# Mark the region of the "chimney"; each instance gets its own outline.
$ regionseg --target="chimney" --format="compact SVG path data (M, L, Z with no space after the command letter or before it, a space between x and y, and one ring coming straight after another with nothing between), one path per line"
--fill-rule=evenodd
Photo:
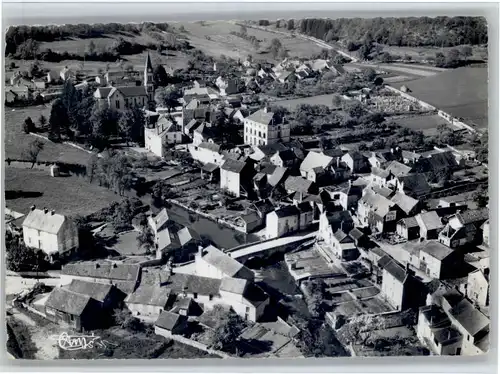
M451 329L449 329L448 332L448 336L447 340L451 339Z
M200 244L200 246L198 246L198 253L201 258L203 255L203 248Z
M336 160L337 161L336 164L337 164L337 168L340 167L340 159L338 156Z
M95 263L95 267L97 270L100 266L100 264L99 263Z
M268 106L266 106L268 105L264 106L263 111L265 112L263 113L268 113Z
M34 211L36 209L36 205L32 205L30 208L31 211Z
M44 212L46 215L49 211L47 208L44 208Z
M116 262L112 264L113 269L114 268L117 268L117 263Z
M54 215L55 214L55 210L51 210L51 215Z
M394 148L389 149L392 151L390 152L394 154Z

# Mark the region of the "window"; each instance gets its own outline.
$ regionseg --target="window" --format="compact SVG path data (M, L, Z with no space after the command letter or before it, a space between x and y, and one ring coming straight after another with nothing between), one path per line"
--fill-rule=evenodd
M193 293L193 298L196 299L197 299L198 295L197 293Z
M249 313L250 309L247 305L246 309L246 313Z
M470 335L467 335L467 341L470 341Z
M118 100L117 99L115 103L116 105L116 109L120 109L120 101Z
M210 301L213 300L213 295L209 295L209 299Z
M457 347L456 350L456 355L461 355L461 347Z

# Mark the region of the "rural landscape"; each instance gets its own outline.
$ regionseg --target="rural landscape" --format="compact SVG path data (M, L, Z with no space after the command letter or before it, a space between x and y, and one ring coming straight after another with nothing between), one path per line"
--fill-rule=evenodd
M285 19L278 18L223 21L183 21L10 26L5 32L4 147L7 349L10 358L20 360L364 357L397 356L470 356L488 353L490 345L490 257L488 171L488 28L484 17L315 18Z

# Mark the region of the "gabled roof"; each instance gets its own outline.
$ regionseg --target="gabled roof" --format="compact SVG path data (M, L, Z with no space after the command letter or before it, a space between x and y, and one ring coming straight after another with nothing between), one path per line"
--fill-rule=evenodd
M263 216L264 216L268 213L274 210L274 206L269 199L264 199L256 202L252 205L252 208Z
M166 282L165 286L169 288L175 293L179 294L183 292L190 293L209 296L210 295L215 296L219 294L219 290L221 282L220 279L204 277L202 276L189 274L175 273L170 275L167 282Z
M388 179L391 175L391 172L387 170L381 169L376 167L372 167L371 172L371 174L379 177L384 179Z
M419 202L419 201L415 199L400 192L396 192L394 196L391 199L391 201L398 205L406 214L408 214L416 207Z
M206 149L219 153L219 152L221 149L221 145L215 143L207 142L203 142L199 144L198 147Z
M379 262L379 267L381 262L382 261L383 266L381 267L390 274L397 280L402 283L406 280L407 274L403 266L396 261L392 259L388 260L388 262L385 258L383 262L382 259Z
M436 212L437 211L431 211L429 212L421 213L415 216L416 220L418 223L418 225L424 229L429 230L435 230L443 227L444 225L442 223L440 218Z
M42 209L35 209L30 211L26 217L23 222L23 227L27 227L33 229L52 234L57 234L63 225L65 221L65 216L58 214L54 214L49 210L47 214Z
M420 195L425 194L431 191L431 188L428 183L424 175L420 173L414 173L409 175L397 177L399 181L404 184L404 189L412 192L416 194L416 195Z
M238 173L238 174L242 172L246 165L246 163L244 162L235 160L228 158L224 163L221 168L223 170L230 171L228 172Z
M246 119L262 124L266 125L266 126L270 124L275 116L274 112L267 111L264 109L260 109L255 112L246 118Z
M300 170L307 172L311 171L317 167L325 168L329 166L333 162L333 158L329 156L319 153L312 151L310 151L307 155L303 161L300 166Z
M473 223L477 223L481 224L489 218L489 209L487 208L481 208L483 209L472 210L468 210L462 213L457 213L457 217L463 225L465 225Z
M153 230L158 231L162 230L166 225L170 219L167 211L164 207L157 215L153 217L153 216L148 217L148 220L153 229Z
M247 287L248 281L245 279L226 277L221 280L220 291L224 291L237 294L242 296L244 292L246 287Z
M147 92L145 87L143 86L123 86L119 87L116 87L116 90L120 92L123 96L128 97L147 96ZM112 94L111 92L110 95Z
M353 226L353 220L352 216L350 212L345 210L340 211L330 212L324 213L331 227L334 232L339 229L346 229Z
M418 247L419 250L422 251L439 260L442 260L446 258L451 255L454 251L445 245L437 241L432 240L421 244Z
M455 319L470 335L474 336L489 326L490 322L489 318L487 317L473 306L467 299L463 298L461 301L450 309L449 312Z
M397 161L392 161L387 165L386 170L391 172L393 175L398 176L406 175L410 173L412 169L412 168Z
M195 129L197 125L198 126L201 125L201 122L195 119L193 119L189 121L188 124L185 125L185 130L190 131Z
M365 234L359 229L355 227L349 232L349 236L353 238L354 240L358 240L365 236Z
M275 213L277 217L282 218L293 216L298 216L300 213L299 209L295 206L293 205L289 205L277 209L273 212Z
M388 199L380 195L369 189L365 193L360 199L360 203L364 203L366 205L376 214L381 217L385 217L386 215L391 209L395 204L395 203Z
M188 227L185 227L178 231L177 230L177 235L179 242L180 245L183 246L188 243L192 240L197 240L201 239L197 232Z
M414 227L418 227L419 225L415 217L408 217L400 220L407 228Z
M311 205L307 200L296 205L299 210L301 213L308 212L312 211L313 210Z
M154 306L165 307L166 304L171 294L171 289L166 287L156 286L143 286L141 285L124 300L128 304L137 304Z
M99 262L95 261L89 261L85 262L72 262L62 266L61 274L95 278L108 279L122 281L130 281L135 283L138 278L140 270L140 266L136 264L131 264L111 263L107 261L103 261Z
M211 245L203 249L203 260L210 264L221 271L221 272L227 276L232 277L236 275L242 271L251 273L251 271L242 264L217 248Z
M313 182L304 178L297 176L289 176L285 181L285 182L284 186L287 191L299 192L304 193L308 193L313 183Z
M277 152L279 158L284 161L292 161L296 159L295 155L293 151L289 149L286 150Z
M89 282L76 279L73 279L70 284L64 287L66 289L72 292L91 297L92 298L102 303L110 293L113 285L109 284L103 284L95 282Z
M156 322L155 321L155 326L168 330L172 330L179 323L187 320L187 317L168 311L163 311L159 316Z
M60 287L56 287L49 295L45 305L52 308L60 311L66 313L77 316L81 315L89 303L91 299L91 297L70 291L67 289Z
M202 168L203 171L212 172L213 172L220 168L219 167L217 164L211 163L206 163Z
M276 167L273 172L269 175L268 176L268 182L273 188L277 185L282 181L286 174L288 169L284 167Z

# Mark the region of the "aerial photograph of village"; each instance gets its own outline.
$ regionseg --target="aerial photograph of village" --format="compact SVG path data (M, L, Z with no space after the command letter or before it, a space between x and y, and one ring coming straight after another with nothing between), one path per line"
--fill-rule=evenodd
M263 13L259 18L194 21L147 21L147 17L122 21L93 21L15 24L5 28L3 111L5 275L7 350L11 360L104 359L294 358L323 357L478 355L489 352L490 263L488 169L488 27L485 17L411 17L337 18L332 12L312 19Z

